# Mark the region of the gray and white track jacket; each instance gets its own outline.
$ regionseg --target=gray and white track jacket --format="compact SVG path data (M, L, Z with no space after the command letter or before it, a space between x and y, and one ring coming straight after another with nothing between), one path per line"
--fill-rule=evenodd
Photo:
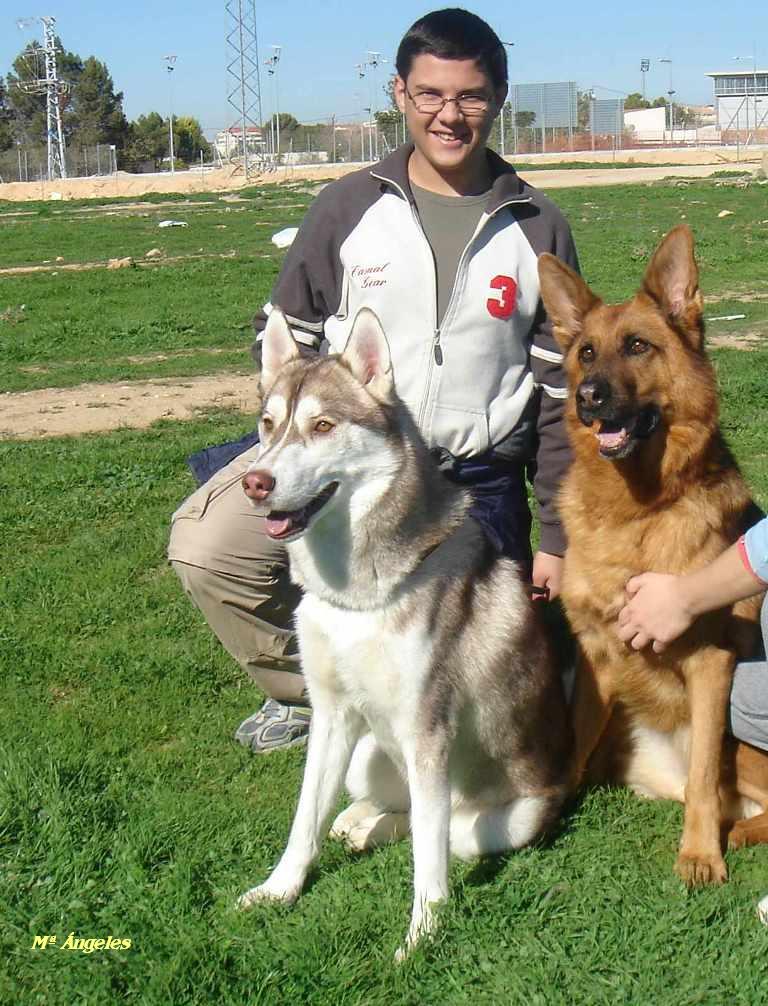
M569 226L556 206L526 182L501 158L489 151L495 181L479 224L461 256L451 297L442 321L438 326L435 259L421 226L408 179L407 166L412 147L404 146L376 165L349 174L323 189L310 207L288 253L269 302L254 322L258 334L253 354L259 359L258 343L272 303L284 310L298 341L317 350L325 338L332 353L343 351L357 311L364 305L377 312L391 348L397 392L410 408L429 447L443 447L460 460L486 454L536 464L535 489L540 508L541 548L558 555L565 547L554 498L571 457L561 417L566 393L561 357L540 299L537 256L548 251L578 270L578 262Z

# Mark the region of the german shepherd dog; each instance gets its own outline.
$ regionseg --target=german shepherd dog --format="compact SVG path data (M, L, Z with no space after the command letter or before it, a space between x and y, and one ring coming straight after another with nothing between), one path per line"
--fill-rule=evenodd
M313 708L306 765L298 807L285 852L269 878L241 896L241 909L262 901L292 902L298 897L330 824L330 817L344 781L354 801L335 821L331 833L357 851L413 833L414 908L400 958L436 924L435 905L448 895L448 850L464 859L521 847L537 839L557 818L569 786L570 726L562 686L517 564L496 554L469 513L469 494L440 473L409 412L395 392L389 346L376 316L365 308L357 314L344 354L303 360L285 318L276 308L269 316L263 342L261 453L243 477L244 492L265 513L267 534L287 545L292 578L305 592L296 614L301 661Z
M768 840L768 755L724 736L732 673L737 659L755 652L759 597L702 617L661 654L633 651L617 637L617 615L623 603L623 588L631 576L647 570L679 574L707 565L759 515L719 428L715 376L704 349L703 304L691 231L679 225L664 238L648 265L640 291L620 305L605 305L576 273L551 255L541 255L539 267L543 300L563 352L570 387L565 417L575 457L562 489L561 512L568 540L562 596L580 651L573 711L575 735L575 780L624 782L646 797L677 799L685 805L683 833L675 870L688 886L723 883L727 877L720 836L727 834L731 847Z

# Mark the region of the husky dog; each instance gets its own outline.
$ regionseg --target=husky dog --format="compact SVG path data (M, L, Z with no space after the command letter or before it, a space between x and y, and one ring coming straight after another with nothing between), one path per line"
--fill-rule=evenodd
M470 513L470 495L440 473L405 406L395 393L388 343L375 314L364 308L357 316L344 354L304 360L282 313L273 309L263 339L261 454L242 479L246 495L265 513L267 534L287 544L292 577L305 591L296 616L302 666L313 710L305 772L298 807L285 852L269 878L240 897L239 908L261 901L294 902L318 853L345 776L354 802L336 820L331 833L358 850L413 832L414 896L411 924L398 959L435 926L434 907L447 896L448 849L461 859L518 848L536 840L558 816L568 786L570 728L561 684L517 565L495 553Z

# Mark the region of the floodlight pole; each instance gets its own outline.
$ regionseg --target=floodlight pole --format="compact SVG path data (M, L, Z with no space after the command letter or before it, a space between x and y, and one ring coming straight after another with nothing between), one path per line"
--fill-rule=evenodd
M175 158L173 128L173 105L172 82L172 75L175 67L174 66L177 56L175 55L168 55L162 58L165 60L169 84L169 132L170 166L171 174L175 174Z
M644 57L640 62L642 96L643 100L646 100L646 74L650 68L650 60Z

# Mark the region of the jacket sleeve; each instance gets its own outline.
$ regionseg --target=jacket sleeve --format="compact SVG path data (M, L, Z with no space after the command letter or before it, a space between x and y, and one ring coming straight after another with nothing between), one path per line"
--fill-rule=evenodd
M310 206L288 251L270 298L253 319L256 338L251 350L258 369L261 364L261 341L268 316L274 306L278 306L285 314L298 343L309 353L318 351L323 340L325 320L338 310L342 294L343 270L339 254L340 239L335 208L338 203L336 187L333 183L322 191Z
M562 556L567 545L557 509L557 497L562 480L571 462L572 454L564 423L564 412L567 390L562 354L553 336L551 323L540 301L533 329L533 336L530 353L532 370L541 397L537 424L537 446L535 460L534 490L539 506L540 550ZM564 217L560 216L553 230L551 252L575 270L579 271L578 258L570 229Z

